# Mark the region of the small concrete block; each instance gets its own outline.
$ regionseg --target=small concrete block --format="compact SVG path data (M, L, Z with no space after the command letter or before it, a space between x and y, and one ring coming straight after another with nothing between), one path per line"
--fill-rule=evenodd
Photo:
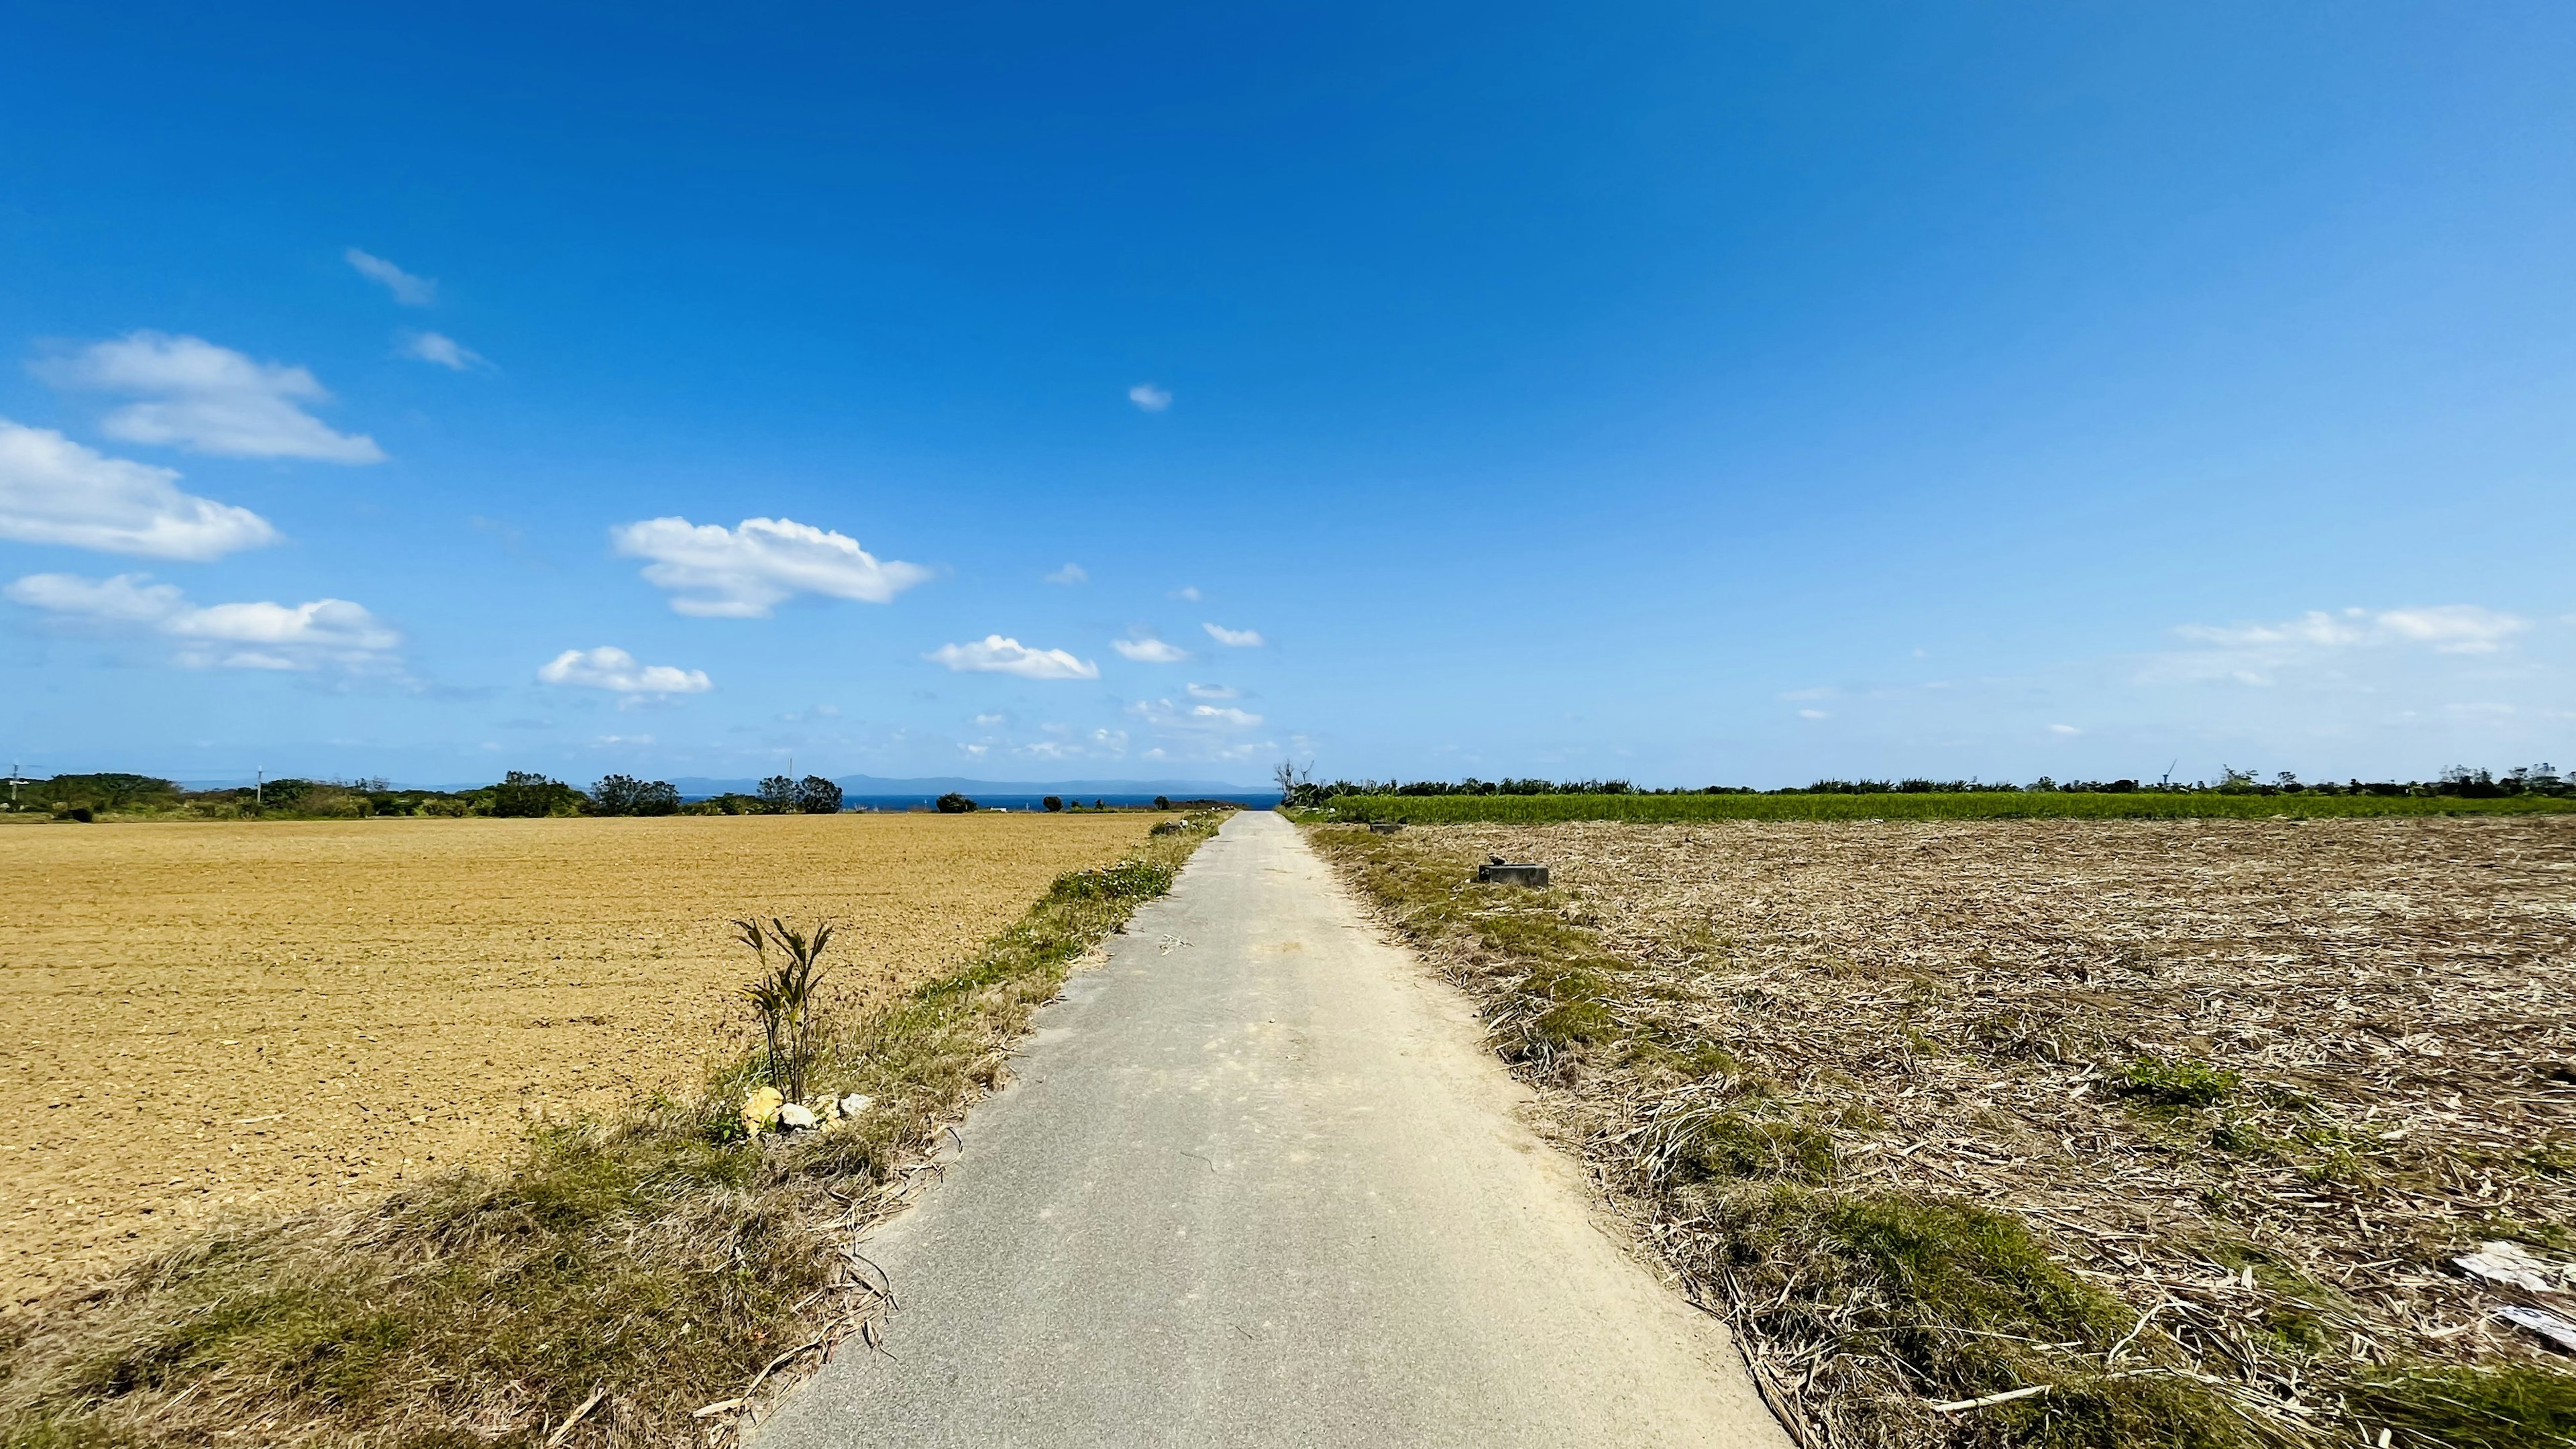
M1549 867L1539 864L1517 863L1493 863L1478 867L1478 882L1545 888L1550 884Z

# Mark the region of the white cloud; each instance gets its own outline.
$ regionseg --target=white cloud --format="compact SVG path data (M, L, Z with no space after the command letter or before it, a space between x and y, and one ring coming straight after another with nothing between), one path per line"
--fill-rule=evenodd
M1126 659L1137 662L1164 664L1181 662L1191 657L1187 652L1156 637L1113 640L1113 647Z
M2065 736L2078 736L2084 732L2078 727L2061 723L2055 723L2047 727L2053 733Z
M1800 717L1811 720L1820 720L1830 718L1829 712L1820 709L1810 708L1805 708L1798 711Z
M2185 638L2225 649L2333 649L2404 643L2430 644L2444 653L2484 653L2497 651L2513 636L2530 628L2529 620L2472 605L2447 605L2378 611L2350 608L2337 612L2311 611L2293 620L2222 627L2191 625L2176 630Z
M4 590L7 598L65 620L113 630L143 632L170 638L182 646L176 660L185 666L309 670L328 664L363 670L388 664L401 638L355 602L328 598L290 607L268 601L191 606L176 586L151 583L149 574L125 574L98 581L60 573L22 577Z
M1198 704L1183 708L1167 698L1137 702L1128 707L1128 712L1160 730L1186 733L1216 731L1256 727L1262 722L1262 716L1235 707Z
M1078 585L1088 582L1088 573L1076 563L1068 562L1059 569L1043 576L1042 581L1062 585Z
M37 374L59 387L142 395L147 399L112 410L100 423L103 431L126 442L176 446L207 454L265 458L285 457L354 464L384 462L386 454L367 435L338 433L304 410L302 404L328 402L330 395L307 368L255 362L244 354L193 337L138 331L119 339L97 343L70 357L38 365Z
M603 646L589 650L566 650L537 671L539 679L548 684L602 689L626 695L658 695L700 693L712 688L710 678L703 670L685 670L669 665L641 665L629 652L613 646Z
M26 542L66 545L110 552L199 561L277 541L278 534L265 520L247 510L184 493L172 486L181 475L172 469L102 455L51 430L28 427L0 418L0 537Z
M977 725L983 727L992 727L1007 723L1007 715L1000 713L988 713L975 715L972 721Z
M1097 665L1060 649L1041 650L1024 646L1014 639L996 634L974 643L945 645L923 657L955 671L1000 672L1037 680L1097 679Z
M774 606L800 592L881 604L931 576L929 569L898 561L880 561L847 536L785 519L751 518L732 531L717 525L693 525L682 517L665 517L613 527L611 536L619 553L654 560L641 572L648 581L674 594L670 606L680 614L703 617L766 618Z
M1131 402L1141 410L1150 413L1157 413L1167 410L1173 401L1172 393L1149 382L1144 382L1130 388L1127 395Z
M1219 700L1239 698L1239 692L1230 686L1218 685L1204 685L1193 682L1186 686L1187 691L1192 697L1205 700L1210 699Z
M403 334L399 351L402 355L460 371L489 366L487 359L445 335L434 331Z
M1199 602L1202 597L1201 591L1195 586L1185 586L1171 592L1169 597L1190 602Z
M1227 648L1262 647L1266 642L1263 636L1256 631L1247 629L1241 630L1231 629L1212 623L1204 623L1203 627L1210 637Z
M359 273L386 286L399 304L424 308L435 303L436 280L409 274L393 263L351 246L344 253L344 259Z

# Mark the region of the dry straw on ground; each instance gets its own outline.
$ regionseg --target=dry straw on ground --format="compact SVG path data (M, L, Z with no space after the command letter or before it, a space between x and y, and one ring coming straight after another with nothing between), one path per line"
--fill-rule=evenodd
M1503 1037L1547 1089L1546 1101L1671 1264L1732 1315L1793 1420L1820 1443L2119 1442L2124 1413L2171 1443L2370 1439L2386 1427L2394 1444L2562 1444L2574 1391L2564 1378L2439 1371L2566 1364L2493 1310L2568 1300L2474 1281L2449 1265L2483 1238L2516 1238L2558 1264L2576 1255L2576 1036L2567 984L2576 956L2576 818L2422 820L1442 826L1382 839L1343 827L1318 832L1348 875L1487 1004ZM1545 896L1446 885L1489 853L1552 864L1560 890ZM1983 1278L1943 1274L1987 1251L2012 1259L2024 1230L2044 1256ZM2043 1343L1980 1315L2054 1324ZM1961 1408L2036 1381L2056 1388ZM2182 1397L2137 1400L2149 1380Z
M1062 872L1112 860L1144 836L1148 816L849 816L195 824L31 827L0 832L0 877L12 883L0 950L0 1283L0 1313L155 1246L176 1230L233 1212L287 1208L373 1190L514 1151L531 1123L614 1113L655 1092L694 1086L712 1057L740 1050L742 1013L732 991L750 972L725 920L748 910L839 919L832 988L848 1009L883 1000L959 965Z

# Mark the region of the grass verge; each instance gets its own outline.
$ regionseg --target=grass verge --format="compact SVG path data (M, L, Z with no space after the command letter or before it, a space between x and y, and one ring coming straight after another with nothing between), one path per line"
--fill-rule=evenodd
M728 1142L751 1062L737 1063L695 1101L656 1101L626 1120L548 1130L507 1170L461 1172L376 1200L203 1234L84 1295L13 1323L0 1347L0 1443L12 1448L176 1444L537 1445L578 1415L561 1445L710 1443L742 1429L765 1400L748 1388L758 1376L808 1367L865 1324L875 1297L863 1265L839 1245L900 1206L905 1170L929 1155L937 1132L997 1081L1007 1049L1082 956L1170 882L1221 817L1206 814L1153 837L1117 867L1069 873L965 968L840 1031L824 1047L814 1081L836 1093L868 1093L872 1106L841 1129L752 1145ZM702 1418L697 1411L728 1399L745 1401Z

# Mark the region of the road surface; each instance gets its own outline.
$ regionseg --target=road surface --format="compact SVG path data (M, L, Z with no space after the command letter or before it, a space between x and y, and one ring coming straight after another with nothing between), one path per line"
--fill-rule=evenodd
M852 1340L754 1436L759 1449L870 1445L996 1449L1261 1446L1786 1446L1718 1324L1682 1303L1592 1223L1581 1173L1515 1115L1526 1095L1487 1051L1465 1000L1374 934L1292 825L1273 813L1243 811L1197 853L1170 896L1140 909L1102 967L1075 976L1014 1064L1014 1080L962 1127L964 1150L919 1205L878 1230L864 1251L891 1274L899 1299L880 1355Z

